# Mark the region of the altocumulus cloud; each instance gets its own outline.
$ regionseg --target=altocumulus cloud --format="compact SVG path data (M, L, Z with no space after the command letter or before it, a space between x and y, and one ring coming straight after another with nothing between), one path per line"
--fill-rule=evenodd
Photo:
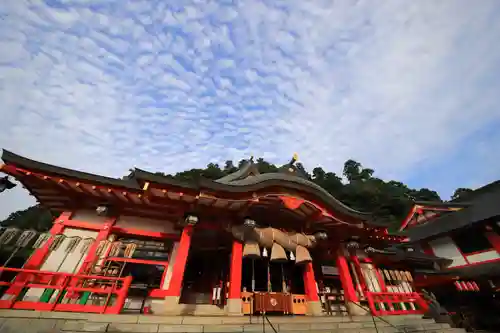
M409 180L411 185L437 188L447 194L457 185L476 186L497 176L500 138L492 128L499 123L500 4L497 0L389 1L313 1L293 0L191 1L3 0L0 9L0 146L32 158L63 166L111 176L121 176L132 166L169 172L256 155L277 163L286 161L296 150L307 167L321 166L338 172L346 158L354 158L375 169L380 176ZM0 202L0 216L31 203L22 188L2 195ZM442 177L432 177L436 170L458 170ZM419 177L419 170L427 170L427 176ZM461 156L464 146L469 150Z

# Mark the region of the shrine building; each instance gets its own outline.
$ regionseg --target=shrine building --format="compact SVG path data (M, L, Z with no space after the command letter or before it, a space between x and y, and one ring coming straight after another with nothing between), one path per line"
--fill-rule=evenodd
M18 181L39 203L57 214L49 233L43 234L28 230L2 229L0 246L12 248L12 254L0 269L0 308L100 313L130 313L134 311L159 315L251 315L262 313L286 315L357 315L369 313L379 315L418 314L427 311L427 303L416 288L414 276L417 270L435 271L444 267L451 261L408 247L406 235L389 235L386 225L376 222L370 213L358 211L346 206L308 178L295 166L296 156L276 172L261 174L251 158L237 171L217 180L200 178L189 183L135 168L126 177L119 179L100 176L34 161L4 150L2 172ZM21 248L32 249L29 258L21 262L14 259Z
M428 254L450 260L450 264L445 269L438 271L420 271L415 280L416 285L433 293L442 306L450 313L465 316L474 329L495 330L500 329L500 320L498 315L500 308L500 181L495 181L449 202L416 202L401 225L399 235L409 237L407 244Z

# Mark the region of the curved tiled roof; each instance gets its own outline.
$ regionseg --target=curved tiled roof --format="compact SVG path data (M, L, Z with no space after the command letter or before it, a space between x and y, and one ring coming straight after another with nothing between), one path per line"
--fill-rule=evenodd
M260 173L257 168L255 164L250 160L245 163L242 168L228 175L218 179L214 181L216 182L226 184L228 184L238 180L240 180L247 177L252 173L256 175L259 175Z
M311 181L300 177L279 173L265 173L239 180L226 184L222 184L215 181L204 179L200 179L200 186L209 189L234 193L252 192L269 187L279 186L305 192L311 195L316 196L325 204L330 208L348 215L366 220L371 217L371 213L368 213L355 210L345 205L320 186Z
M215 181L202 178L192 182L179 181L166 176L135 168L128 177L121 179L112 178L64 168L28 159L5 150L1 156L5 163L29 170L40 171L49 174L84 180L96 183L122 187L135 190L142 190L141 184L146 181L193 191L208 190L228 193L238 193L253 192L274 187L285 188L305 193L318 199L323 203L325 208L365 221L371 220L371 214L353 209L343 204L324 189L308 179L288 173L274 173L258 174L256 167L252 162L248 163L238 171ZM253 172L254 176L244 178Z
M138 183L132 178L124 179L120 179L102 176L89 173L56 166L33 160L18 155L4 149L2 153L2 160L7 164L12 164L17 166L17 167L26 169L29 171L40 171L52 175L57 175L75 179L79 179L102 184L106 184L112 186L116 186L135 190L139 190L141 189Z

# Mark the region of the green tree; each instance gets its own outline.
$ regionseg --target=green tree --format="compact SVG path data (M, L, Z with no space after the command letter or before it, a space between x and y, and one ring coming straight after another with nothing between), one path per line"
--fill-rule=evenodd
M3 227L14 227L22 229L33 229L39 231L46 231L51 228L54 217L51 212L47 209L39 205L35 205L26 209L17 211L12 213L4 220L0 224Z
M361 164L358 162L351 159L349 159L344 163L343 174L347 179L350 183L351 182L358 180L360 175L361 169Z
M473 192L473 190L469 188L457 188L454 193L451 197L452 200L458 200L463 199L469 194Z
M226 160L224 168L223 173L226 174L226 175L237 171L238 169L235 165L234 167L233 161L229 160Z

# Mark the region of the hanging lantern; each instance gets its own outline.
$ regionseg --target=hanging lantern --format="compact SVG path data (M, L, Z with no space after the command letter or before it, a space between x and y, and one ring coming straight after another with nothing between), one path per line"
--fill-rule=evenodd
M7 228L6 230L5 228L0 238L0 245L8 245L21 231L20 229L14 228Z
M35 242L32 246L33 249L37 249L39 248L46 243L51 236L50 233L44 233L40 234Z
M98 245L96 249L95 254L97 257L101 257L101 256L103 253L105 248L108 246L109 242L108 240L101 240Z
M87 252L95 240L92 238L87 238L82 241L84 242L81 248L80 249L80 253L83 254Z
M133 243L129 243L131 244L127 244L124 251L124 257L128 258L132 258L133 255L137 247L137 244Z
M79 243L80 243L81 239L80 237L71 237L69 240L68 244L66 245L65 252L67 253L71 253L75 250Z
M53 242L51 243L49 247L49 251L57 251L62 244L66 238L66 236L64 235L56 235L54 238Z
M37 234L36 231L32 230L25 230L17 240L16 243L16 247L21 247L23 248L28 246L28 245L33 239Z
M121 249L122 243L119 241L112 243L111 248L108 255L110 256L108 257L118 257L120 252L120 247Z

